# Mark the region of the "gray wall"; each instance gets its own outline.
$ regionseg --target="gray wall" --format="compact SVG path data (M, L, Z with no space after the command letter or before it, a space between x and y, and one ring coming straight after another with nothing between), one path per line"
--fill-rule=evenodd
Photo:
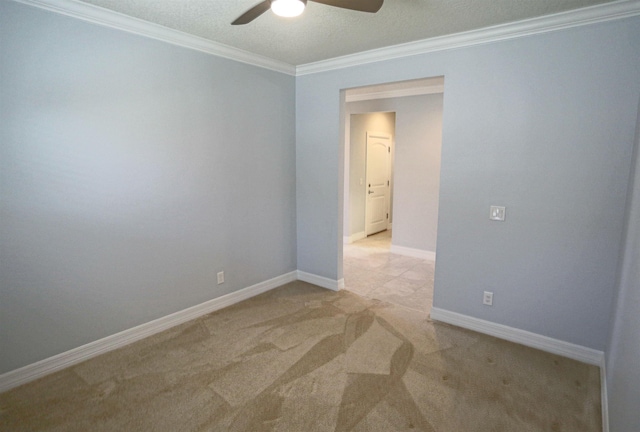
M295 210L295 78L13 3L2 1L0 5L0 342L0 374L131 327L296 269ZM225 270L226 283L216 286L216 271Z
M350 138L349 145L350 149L349 168L349 206L348 210L349 216L349 229L345 231L345 235L364 234L365 230L366 184L366 132L382 132L390 134L395 142L395 126L396 114L392 112L378 112L366 114L354 114L350 116ZM393 197L391 196L390 220L392 220ZM392 143L392 153L396 152ZM390 176L393 177L393 168ZM359 183L362 178L362 184Z
M621 241L640 90L640 18L634 18L475 47L429 54L297 78L290 77L89 24L10 2L0 2L0 363L2 373L295 269L301 270L335 279L341 276L341 206L340 89L439 75L446 75L436 306L603 350L611 329L607 361L612 430L624 432L637 429L639 301L638 175L629 194L627 242ZM500 224L487 221L489 204L507 205L507 222ZM490 286L496 294L494 308L480 307L480 292ZM618 290L615 285L620 250L625 252ZM224 268L227 282L217 287L214 274Z
M346 111L350 113L357 112L392 111L396 113L393 188L393 245L434 252L436 249L442 133L443 94L432 94L417 96L393 98L347 103ZM351 234L364 231L363 209L357 206L365 202L362 198L362 203L356 202L356 206L350 208ZM353 167L353 133L351 147L351 167ZM362 187L355 184L352 175L351 188ZM350 193L350 200L353 205L355 197ZM354 220L354 211L360 210ZM353 132L353 122L351 126Z
M639 114L636 139L634 175L629 192L628 198L626 236L615 308L613 312L614 322L606 364L611 432L633 432L640 431L640 373L640 116Z
M443 93L408 97L399 99L402 108L398 110L397 127L397 141L395 159L394 197L395 201L392 245L432 252L436 252L442 135Z
M296 95L297 231L298 269L333 279L342 278L341 242L343 231L340 209L342 200L340 130L340 89L435 76L445 76L439 220L434 306L600 350L605 350L621 241L625 203L640 87L640 18L636 17L488 44L409 57L297 77ZM489 222L488 213L491 204L507 206L507 222ZM482 290L494 291L494 307L482 306Z

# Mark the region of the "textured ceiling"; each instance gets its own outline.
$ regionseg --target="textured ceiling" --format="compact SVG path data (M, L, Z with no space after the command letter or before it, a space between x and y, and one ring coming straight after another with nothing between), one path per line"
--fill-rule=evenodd
M88 3L227 45L294 65L305 64L368 50L491 26L609 2L611 0L386 0L378 14L371 14L351 11L315 3L310 0L304 13L300 17L289 19L277 17L270 10L251 23L243 26L230 26L233 20L261 0L82 0Z

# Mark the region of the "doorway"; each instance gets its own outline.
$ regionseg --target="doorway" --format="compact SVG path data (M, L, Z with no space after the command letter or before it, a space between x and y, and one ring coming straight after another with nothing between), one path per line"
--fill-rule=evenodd
M344 242L349 243L362 239L367 236L385 229L390 229L393 216L393 181L394 177L393 160L393 138L395 134L395 127L396 117L395 112L366 112L349 114L347 121L349 146L348 159L344 168L349 170L349 175L345 177L345 194L349 196L345 201L344 228L346 236ZM368 179L367 175L372 173L372 169L379 172ZM374 149L367 149L370 144ZM368 157L373 160L368 162ZM377 184L377 188L372 187Z
M439 196L440 156L442 141L442 116L444 85L444 76L428 79L346 90L342 113L345 145L344 186L344 204L342 266L345 288L358 294L429 313L433 296L436 261L437 216ZM387 151L393 168L389 176L389 218L386 227L381 221L387 217L383 199L379 197L375 207L366 202L368 195L376 195L376 191L368 188L370 183L358 162L365 164L365 150L359 151L358 144L353 142L354 127L358 128L358 116L388 116L393 118L392 143ZM357 131L356 135L381 136L380 129L370 127L367 132ZM376 152L382 161L384 145L379 145ZM384 179L378 180L378 186L382 186ZM361 190L367 191L363 200Z

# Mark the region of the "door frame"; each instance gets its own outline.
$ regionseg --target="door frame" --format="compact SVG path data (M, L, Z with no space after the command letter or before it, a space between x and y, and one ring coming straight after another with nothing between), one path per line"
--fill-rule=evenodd
M350 172L350 158L351 144L350 140L351 124L351 114L363 114L375 112L391 112L384 109L371 111L353 112L347 110L347 103L367 100L371 101L399 97L425 95L437 93L445 93L444 85L445 75L435 75L404 81L392 81L358 87L344 87L339 92L339 132L340 142L338 179L341 189L338 195L338 209L339 213L338 228L337 266L338 286L344 286L343 271L344 264L343 259L344 255L343 244L352 242L350 228L350 212L349 208L351 197L349 186ZM356 91L348 97L347 93L350 89ZM395 144L394 140L392 155L395 159ZM395 182L391 178L391 186ZM438 287L434 285L434 293Z

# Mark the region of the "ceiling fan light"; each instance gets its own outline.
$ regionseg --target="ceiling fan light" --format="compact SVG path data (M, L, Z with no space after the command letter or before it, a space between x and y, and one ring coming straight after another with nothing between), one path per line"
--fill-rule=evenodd
M304 11L305 7L305 3L300 0L273 0L271 3L271 8L274 13L279 16L286 17L292 17L299 16Z

